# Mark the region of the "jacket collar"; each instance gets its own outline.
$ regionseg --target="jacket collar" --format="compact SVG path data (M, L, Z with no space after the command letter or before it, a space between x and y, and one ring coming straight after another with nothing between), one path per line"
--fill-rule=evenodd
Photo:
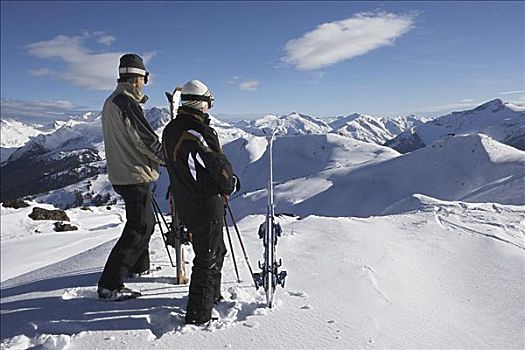
M116 93L122 93L132 98L138 102L140 103L144 97L144 94L143 94L135 88L133 84L126 82L121 82L117 84Z
M199 110L190 107L184 106L182 106L178 108L178 115L192 117L205 124L209 125L210 118L209 120L209 114L203 112Z

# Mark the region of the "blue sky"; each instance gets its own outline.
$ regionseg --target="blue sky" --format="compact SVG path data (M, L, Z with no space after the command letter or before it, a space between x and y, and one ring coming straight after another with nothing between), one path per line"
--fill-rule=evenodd
M199 79L206 83L215 95L216 103L212 113L225 119L251 118L269 113L280 114L298 112L320 117L351 114L357 112L376 116L418 114L436 116L451 110L464 109L494 98L525 104L525 2L170 2L55 2L1 1L1 82L2 116L60 118L86 109L100 110L104 100L114 87L120 55L131 51L145 56L153 80L144 91L151 98L145 107L166 106L164 93L191 79Z

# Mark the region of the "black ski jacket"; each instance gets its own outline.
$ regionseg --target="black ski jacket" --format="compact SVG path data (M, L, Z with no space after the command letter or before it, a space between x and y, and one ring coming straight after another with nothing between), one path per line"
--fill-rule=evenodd
M163 132L162 141L166 164L170 178L170 188L173 194L178 208L196 201L216 201L220 194L231 194L234 190L235 182L231 165L221 147L215 130L209 126L209 115L192 108L183 106L178 109L177 117L168 123Z

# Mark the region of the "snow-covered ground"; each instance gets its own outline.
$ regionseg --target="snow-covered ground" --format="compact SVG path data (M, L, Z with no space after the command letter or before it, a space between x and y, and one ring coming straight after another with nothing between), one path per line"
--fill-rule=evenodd
M26 216L31 209L2 209L2 289L1 316L2 348L21 349L32 347L66 349L226 348L241 349L339 348L434 348L519 349L524 347L523 328L525 245L525 207L494 204L473 204L438 201L428 197L420 197L417 205L403 214L366 218L310 216L302 219L284 216L280 218L284 233L278 245L278 255L283 258L283 267L289 274L285 289L277 289L275 309L266 310L263 293L253 287L238 245L236 254L243 282L237 284L230 255L226 256L222 289L226 300L216 308L222 321L208 327L185 326L183 322L188 287L172 284L174 274L158 231L154 234L151 244L152 263L163 267L151 276L128 280L128 284L143 291L144 297L120 303L103 302L96 298L96 283L106 258L122 228L122 208L100 209L87 213L74 208L67 212L80 230L66 233L54 233L49 222L34 223ZM257 227L264 217L252 214L240 221L239 225L253 268L262 254L262 246L257 236Z

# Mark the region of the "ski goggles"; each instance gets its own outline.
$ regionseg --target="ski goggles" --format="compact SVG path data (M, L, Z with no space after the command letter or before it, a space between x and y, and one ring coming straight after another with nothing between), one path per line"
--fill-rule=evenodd
M208 103L208 109L212 108L214 104L214 98L212 95L208 96L202 95L185 94L181 95L181 101L204 101Z

